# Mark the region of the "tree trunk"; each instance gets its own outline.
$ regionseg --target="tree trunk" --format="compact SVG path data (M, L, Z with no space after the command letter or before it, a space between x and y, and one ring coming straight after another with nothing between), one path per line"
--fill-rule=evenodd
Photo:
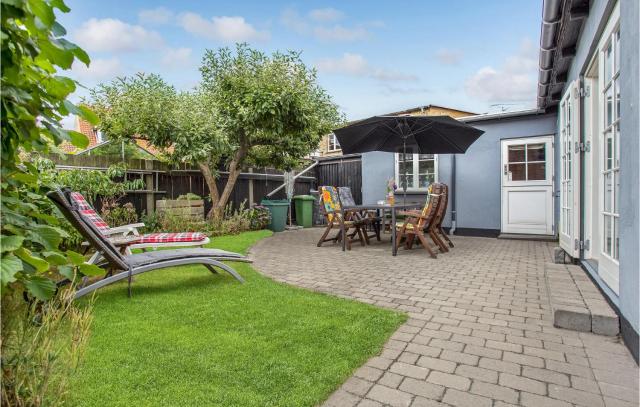
M216 181L216 176L215 178L212 171L211 171L209 162L204 163L197 163L202 173L206 183L209 189L209 193L212 203L212 208L207 215L207 218L211 218L214 214L214 210L218 203L220 198L218 189Z
M246 147L242 146L236 151L232 160L229 165L229 175L222 193L216 205L214 205L211 211L213 216L220 217L222 216L225 208L241 171L241 167L247 152Z

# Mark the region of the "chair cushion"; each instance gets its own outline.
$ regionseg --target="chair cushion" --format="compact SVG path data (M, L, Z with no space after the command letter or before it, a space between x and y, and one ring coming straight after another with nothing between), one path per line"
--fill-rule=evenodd
M182 249L164 250L152 251L125 256L125 260L128 265L135 268L141 266L155 263L159 263L171 260L187 259L192 258L212 258L218 260L225 260L242 259L246 257L238 253L215 249Z
M190 242L199 242L204 241L207 237L205 234L197 232L184 232L182 233L152 233L143 235L139 237L139 241L135 242L136 244L151 243L170 243L183 242L181 243Z
M82 216L84 220L93 224L96 229L100 232L104 234L109 231L110 227L109 226L86 200L83 195L77 192L71 192L70 195L72 203L76 205L78 209L78 213Z

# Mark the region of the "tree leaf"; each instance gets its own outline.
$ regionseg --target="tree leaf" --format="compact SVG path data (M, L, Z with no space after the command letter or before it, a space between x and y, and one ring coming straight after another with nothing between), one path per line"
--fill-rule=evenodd
M74 267L70 266L61 266L59 267L58 268L58 273L63 276L73 281L75 276L74 269Z
M49 263L43 259L38 257L33 256L31 252L24 248L21 248L15 251L15 255L21 259L21 260L34 268L38 272L46 272L49 268Z
M28 279L23 282L30 294L43 301L51 298L56 291L56 284L51 280L42 276L37 275L33 275Z
M17 250L21 247L24 240L24 236L10 235L12 236L5 235L0 236L0 252L4 253L4 252Z
M68 256L67 257L72 264L76 266L78 266L84 263L86 259L84 258L86 257L81 254L71 250L68 250L64 253Z
M15 274L23 270L23 266L22 261L10 253L9 255L3 256L0 262L0 275L1 285L4 287L9 283L16 281Z
M78 266L80 273L86 276L98 276L103 275L105 274L105 270L100 267L93 264L84 263Z
M46 225L34 225L33 229L32 229L28 235L31 240L40 244L48 250L56 250L62 239L61 235L57 229L53 227Z
M82 149L86 148L89 144L89 140L87 136L83 134L76 131L70 130L66 130L67 135L68 134L72 144L77 147Z
M49 263L57 266L66 265L68 262L67 258L64 256L59 252L52 251L48 251L46 252L42 252L42 254Z

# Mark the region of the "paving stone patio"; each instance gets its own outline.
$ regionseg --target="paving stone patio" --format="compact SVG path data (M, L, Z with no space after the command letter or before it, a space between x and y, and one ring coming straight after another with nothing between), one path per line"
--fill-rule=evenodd
M536 241L501 240L488 238L453 237L456 248L431 260L422 249L400 250L397 257L391 257L387 234L384 242L343 252L331 243L318 249L316 242L322 232L321 228L281 232L258 243L251 251L256 269L278 281L406 312L411 317L388 341L379 355L370 359L326 401L325 406L442 406L503 407L516 405L535 407L575 406L638 407L638 368L628 351L618 338L553 328L544 278L544 264L552 259L554 244Z

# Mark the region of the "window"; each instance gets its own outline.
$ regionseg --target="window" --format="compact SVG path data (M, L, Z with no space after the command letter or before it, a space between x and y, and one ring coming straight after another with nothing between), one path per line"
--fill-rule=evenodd
M334 133L331 133L328 137L328 146L327 151L331 152L340 150L340 145Z
M395 164L396 182L399 189L403 189L405 184L408 190L426 190L430 184L437 181L437 155L431 154L424 154L408 153L404 155L398 152L395 156L396 166Z
M546 143L533 143L531 144L521 144L508 146L508 156L507 154L508 164L507 173L510 181L527 181L546 180Z
M603 121L601 137L601 168L602 208L601 213L603 225L602 232L602 253L617 262L619 255L619 216L620 156L619 142L620 138L620 90L619 86L620 64L620 31L617 27L611 33L601 51L601 62L603 63L602 89L600 97L600 103L603 113Z

